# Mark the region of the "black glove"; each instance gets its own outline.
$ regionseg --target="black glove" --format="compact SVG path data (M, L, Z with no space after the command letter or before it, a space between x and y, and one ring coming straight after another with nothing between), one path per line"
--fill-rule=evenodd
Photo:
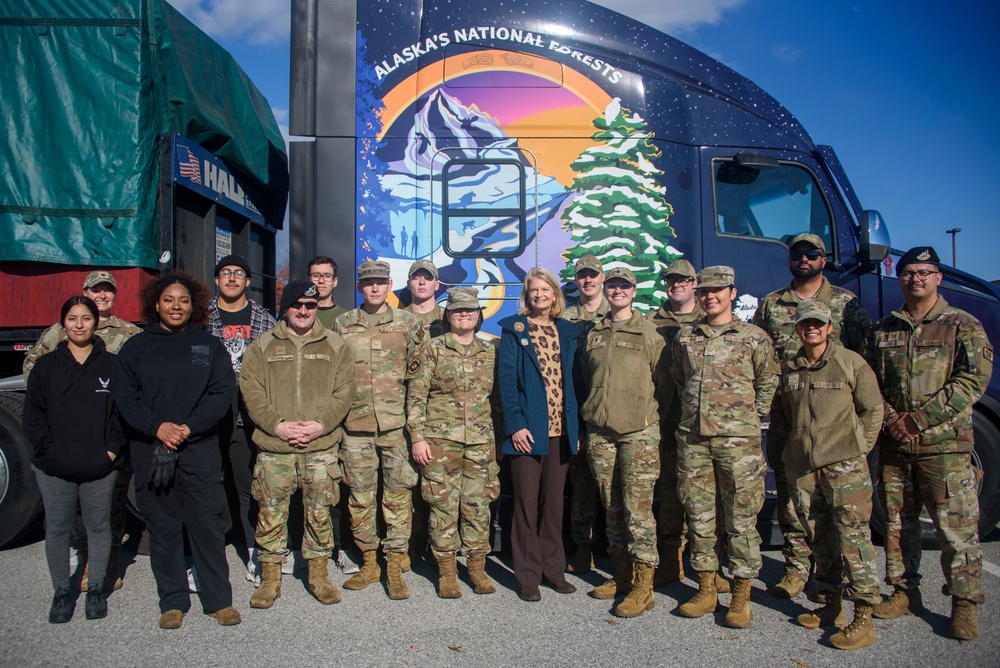
M177 456L176 452L171 452L161 443L158 442L154 448L151 464L151 483L154 488L161 487L169 487L172 483L174 478L176 466Z

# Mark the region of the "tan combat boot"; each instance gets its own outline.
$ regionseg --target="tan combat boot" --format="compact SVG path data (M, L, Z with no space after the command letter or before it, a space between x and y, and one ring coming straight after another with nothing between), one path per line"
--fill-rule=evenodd
M830 642L834 647L844 650L852 650L870 646L876 642L876 634L872 616L872 606L864 602L856 602L855 607L855 615L850 625L830 637Z
M806 581L796 575L786 572L781 580L772 588L772 593L775 597L790 599L794 598L803 592L806 585Z
M378 583L381 578L381 568L378 563L377 558L377 552L374 550L368 550L363 552L363 563L359 571L346 581L343 585L344 588L350 590L363 590L367 585Z
M614 563L615 574L603 584L593 589L589 594L593 597L599 599L611 599L618 595L627 594L631 585L632 573L632 560L626 553L618 551L611 551L610 554Z
M752 619L751 602L752 580L740 578L736 577L734 581L733 591L729 609L723 621L724 625L733 628L749 628Z
M679 547L664 544L659 546L659 563L656 568L654 574L653 583L654 587L660 587L670 583L680 582L684 579L683 558L683 547Z
M731 585L729 580L725 576L720 566L719 570L716 574L715 583L716 581L716 589L718 593L731 593Z
M872 613L875 617L883 619L895 619L905 615L914 615L919 614L923 611L922 598L919 589L902 589L897 587L892 595L872 607Z
M698 618L715 611L718 603L718 593L716 587L716 573L709 571L700 571L696 573L699 581L699 590L689 601L678 608L678 613L684 617L693 618Z
M436 558L438 566L439 576L437 594L440 598L451 599L461 598L461 593L457 574L456 555L453 553L446 556L440 556Z
M250 608L263 609L271 608L275 600L281 596L281 582L282 576L281 567L281 563L260 562L262 582L260 586L255 591L250 600Z
M402 576L402 568L405 552L388 552L386 555L387 566L386 570L387 580L387 593L389 598L393 600L401 600L410 598L410 592Z
M333 584L328 580L328 557L319 557L308 560L308 589L316 598L320 602L325 605L335 604L341 602L341 594Z
M634 562L633 567L633 580L631 590L626 598L613 611L614 616L629 618L640 616L643 612L654 609L655 604L653 582L654 566L639 562Z
M496 587L494 582L485 571L486 555L475 555L467 557L467 565L471 582L472 582L474 593L479 594L490 594L496 592Z
M594 563L592 545L588 544L579 544L573 560L567 566L567 571L573 573L583 573L588 572L593 569Z
M109 556L107 568L102 588L105 591L119 591L123 585L123 581L120 572L120 559L121 545L120 541L113 541Z
M842 602L842 591L828 592L826 604L816 610L798 615L796 622L807 629L816 629L822 626L835 626L842 629L847 624Z
M963 640L975 640L979 634L978 611L976 603L965 599L952 598L952 603L951 624L950 629L952 638Z
M88 549L78 549L78 563L83 565L83 568L80 581L80 588L81 592L86 592L89 584L89 564Z

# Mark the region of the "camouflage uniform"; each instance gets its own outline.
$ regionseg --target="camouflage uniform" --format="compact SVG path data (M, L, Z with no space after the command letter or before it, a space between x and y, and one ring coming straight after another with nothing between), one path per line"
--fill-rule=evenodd
M788 480L782 458L782 452L788 439L788 433L772 424L767 434L767 459L774 472L777 495L777 512L779 525L784 541L783 552L786 572L804 580L809 579L811 551L804 526L799 522L790 493ZM831 310L833 330L829 339L840 341L846 349L865 355L866 343L871 321L861 301L851 291L831 285L827 278L823 276L821 287L811 299L825 303ZM762 328L772 339L779 363L794 357L800 345L795 329L795 309L802 299L797 295L792 282L783 289L771 293L762 300L751 322ZM832 534L822 534L815 548L834 552L837 548Z
M599 493L588 461L586 439L581 441L581 450L578 454L571 456L569 466L569 475L572 490L571 507L571 533L575 545L589 545L594 543L594 527L596 522L599 502ZM602 294L600 307L593 313L588 311L578 304L568 307L562 317L568 320L579 328L585 337L595 323L608 313L609 305Z
M919 568L921 556L919 512L925 506L934 522L942 552L941 561L948 593L956 598L982 603L981 551L978 539L978 514L977 479L969 457L973 447L972 408L985 391L992 373L993 349L979 321L967 313L949 306L941 296L922 320L916 323L903 308L875 324L871 349L874 368L885 399L886 424L907 412L920 430L916 440L901 444L886 434L880 440L880 465L883 500L887 514L886 539L886 581L900 589L916 589L920 582Z
M587 336L583 368L589 394L580 412L588 427L588 457L606 512L607 534L610 551L630 554L633 562L655 566L658 562L655 521L652 510L654 487L660 471L658 410L655 383L665 342L653 326L637 311L617 330L612 327L610 314L598 321Z
M386 536L382 544L386 552L406 552L411 532L411 490L420 480L411 456L404 431L405 415L406 381L421 369L420 347L426 336L424 328L411 313L388 306L374 326L360 307L337 317L335 328L354 349L357 393L345 423L346 432L342 446L342 456L345 481L350 489L349 506L352 530L358 547L364 552L378 548L376 497L380 470L383 484L382 514L386 525Z
M95 333L104 341L107 351L112 353L117 354L125 342L132 336L139 333L141 329L132 323L122 320L110 314L103 323L99 323ZM26 382L34 365L41 356L54 350L60 342L67 339L67 334L60 323L56 323L42 332L39 338L26 355L23 365L23 372Z
M490 503L499 496L499 468L496 461L491 398L495 375L496 347L476 338L467 351L449 332L442 336L425 342L422 351L423 362L420 369L410 380L407 401L407 428L411 442L426 441L431 449L432 461L421 469L423 498L430 506L430 541L435 557L455 555L460 547L467 557L489 554Z
M657 387L660 412L660 444L661 474L658 482L660 503L657 524L658 544L682 549L685 543L685 511L677 492L677 453L678 449L676 433L681 413L680 402L673 379L669 371L669 355L672 344L682 325L698 322L705 314L697 304L692 312L683 314L675 313L669 309L669 299L658 310L647 315L647 319L656 326L665 343Z
M440 304L436 304L433 310L426 313L417 313L412 310L412 306L407 306L404 310L418 319L423 326L426 334L430 338L435 338L444 334L444 328L443 323L445 315L444 309Z
M687 513L692 565L697 572L718 571L719 565L715 550L717 521L716 512L717 493L722 499L731 573L737 578L750 579L756 576L761 566L760 538L756 528L756 517L763 505L766 467L760 445L761 417L769 412L777 381L777 368L770 339L759 327L734 319L722 327L713 327L703 320L680 330L672 346L669 359L671 376L681 391L681 419L678 429L678 493Z
M882 401L875 376L862 357L830 340L822 356L813 364L806 358L804 350L782 364L782 381L774 402L771 425L780 427L791 436L783 452L793 504L816 558L817 589L829 591L839 590L842 581L841 554L848 578L845 598L875 604L881 601L875 567L875 551L872 545L869 525L872 506L872 487L866 456L874 444L882 422ZM822 536L832 536L833 540L818 542ZM832 541L836 550L822 549Z
M342 424L354 395L355 385L352 350L339 335L326 329L317 321L312 330L303 340L297 342L289 336L286 321L281 320L273 330L264 333L249 345L243 356L239 385L248 412L256 427L252 437L259 450L250 491L259 508L256 533L260 562L281 563L287 554L287 526L289 502L296 489L302 489L305 527L302 554L307 559L328 557L334 545L329 506L338 503L341 473L338 452L342 434ZM278 425L284 420L320 422L325 432L301 448L290 445L276 435Z

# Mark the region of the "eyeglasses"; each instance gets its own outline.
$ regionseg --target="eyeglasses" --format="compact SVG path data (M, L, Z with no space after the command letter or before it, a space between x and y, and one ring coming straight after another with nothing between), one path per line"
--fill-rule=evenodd
M457 308L455 309L448 309L448 313L459 316L469 316L478 315L479 311L478 309L466 308Z
M96 286L85 288L85 291L90 292L94 294L104 293L111 294L115 294L115 289L109 286L106 287Z
M898 274L899 278L905 281L909 281L918 278L922 281L926 281L931 274L940 274L940 271L919 270L917 271L903 271Z
M244 278L248 275L244 270L238 269L232 270L227 268L219 271L219 276L226 278L233 276L237 278Z
M666 282L668 285L675 284L680 284L682 285L694 283L695 279L691 277L679 276L666 276Z
M818 260L819 258L824 256L823 252L817 249L804 251L802 250L796 250L790 251L789 256L791 260L796 261L800 260L805 257L812 261Z
M331 273L310 273L308 276L309 279L315 283L320 282L332 282L336 277L336 275Z
M299 310L303 307L310 311L318 308L318 302L305 302L297 301L293 303L288 307L292 310Z
M624 292L630 290L633 286L627 283L605 283L605 290L608 292L620 291Z

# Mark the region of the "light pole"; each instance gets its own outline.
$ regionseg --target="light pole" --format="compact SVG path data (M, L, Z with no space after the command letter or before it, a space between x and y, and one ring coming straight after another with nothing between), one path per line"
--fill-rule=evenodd
M963 228L957 227L952 229L946 230L946 233L952 235L952 266L957 268L956 249L956 237L957 233L961 232Z

